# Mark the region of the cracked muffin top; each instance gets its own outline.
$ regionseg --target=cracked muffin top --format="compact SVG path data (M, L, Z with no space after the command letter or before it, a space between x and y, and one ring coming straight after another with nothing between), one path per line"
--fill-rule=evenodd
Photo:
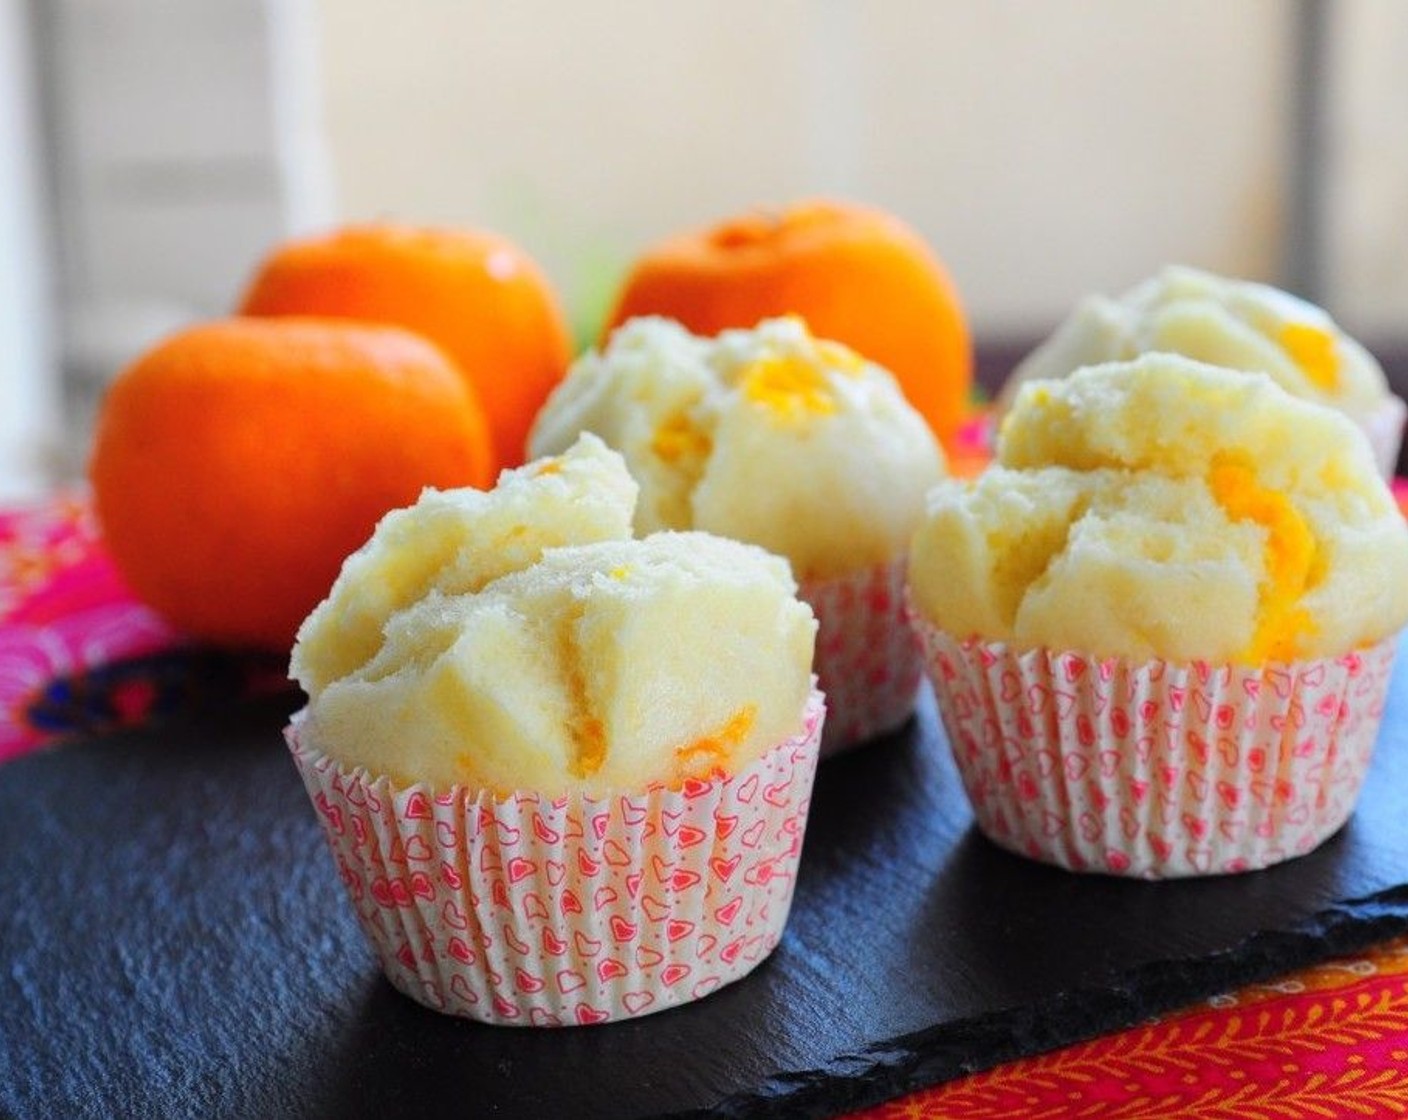
M311 697L304 720L305 741L344 765L407 783L560 793L642 789L740 769L802 728L816 627L785 562L755 547L697 532L666 532L630 540L636 488L619 456L588 435L563 454L503 473L494 491L427 491L416 505L386 515L368 544L348 559L328 598L304 621L290 670Z
M1003 424L996 463L972 482L936 486L911 553L910 584L917 611L948 633L1108 657L1259 663L1335 655L1398 631L1408 619L1408 528L1377 471L1365 436L1341 414L1291 396L1264 375L1235 372L1162 352L1081 369L1065 379L1024 384Z
M1269 285L1227 278L1184 266L1169 266L1117 299L1094 295L1083 300L1058 330L1019 365L1005 393L1010 396L1025 381L1062 378L1081 366L1134 358L1146 352L1161 351L1236 370L1265 373L1290 394L1341 410L1353 418L1365 414L1390 395L1387 380L1378 362L1357 341L1345 334L1323 309Z
M634 518L637 532L696 529L753 543L789 559L798 578L829 578L901 558L922 513L924 494L944 473L942 453L927 424L905 400L892 375L841 344L813 338L799 317L766 320L752 330L727 330L714 339L695 336L670 319L636 318L616 331L603 353L589 352L576 363L540 413L529 440L532 454L560 452L582 431L594 432L622 454L642 493Z

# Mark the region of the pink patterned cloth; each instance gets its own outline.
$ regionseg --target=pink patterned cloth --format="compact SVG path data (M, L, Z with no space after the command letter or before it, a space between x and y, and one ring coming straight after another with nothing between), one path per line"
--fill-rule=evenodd
M66 493L35 507L0 511L0 763L68 734L90 734L137 724L206 699L244 694L278 679L270 666L193 647L129 592L102 545L91 503L83 493Z
M1048 1053L1027 1057L904 1096L853 1116L853 1120L1053 1120L1073 1117L1157 1120L1174 1117L1208 1120L1274 1120L1403 1117L1408 1109L1408 939L1399 939L1361 955L1318 964L1269 984L1256 984L1166 1017Z

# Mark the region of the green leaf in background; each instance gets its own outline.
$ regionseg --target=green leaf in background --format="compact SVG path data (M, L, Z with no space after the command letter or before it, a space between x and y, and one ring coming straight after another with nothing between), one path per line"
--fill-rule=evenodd
M522 245L547 272L562 298L576 354L595 346L628 266L630 238L621 232L604 228L574 202L550 197L537 182L516 177L490 189L487 224Z

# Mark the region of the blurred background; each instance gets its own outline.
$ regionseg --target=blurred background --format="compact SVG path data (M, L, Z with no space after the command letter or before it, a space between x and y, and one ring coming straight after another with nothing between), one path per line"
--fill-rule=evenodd
M959 282L979 342L980 376L989 387L1087 291L1119 292L1171 260L1280 284L1322 303L1385 361L1400 395L1408 389L1408 7L1396 0L996 0L620 0L598 6L558 0L0 0L0 460L0 500L31 496L82 473L93 406L108 378L154 339L187 321L228 312L257 260L274 240L341 220L380 217L492 227L522 244L551 274L581 339L590 338L631 255L659 236L757 205L821 193L854 198L893 210L926 236Z

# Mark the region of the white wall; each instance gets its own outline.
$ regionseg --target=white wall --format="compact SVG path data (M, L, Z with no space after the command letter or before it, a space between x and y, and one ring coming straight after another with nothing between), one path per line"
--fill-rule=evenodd
M0 0L0 167L0 502L13 502L38 495L46 480L58 419L58 386L52 359L49 272L46 266L36 91L25 0Z
M61 293L58 334L66 384L64 473L78 475L86 464L91 417L103 387L115 373L156 340L191 320L230 313L257 258L276 240L331 219L317 106L316 30L311 0L44 0L42 40L53 127L50 148L61 251L57 269Z
M1408 339L1408 5L1399 0L1338 0L1330 63L1335 77L1329 104L1331 128L1328 156L1333 188L1329 215L1331 304L1350 327L1374 338Z
M317 159L317 138L299 115L300 95L287 54L297 52L298 13L309 6L299 0L50 0L57 160L61 172L66 294L77 305L150 300L180 304L199 314L217 314L230 308L256 254L296 223L323 220L328 214L299 196L307 178L290 162L286 133L295 132L309 160ZM311 39L303 63L308 84L317 80Z
M72 0L0 0L0 187L0 499L43 460L55 399L48 322L57 322L67 365L97 386L155 335L187 317L222 313L271 240L343 216L484 224L516 237L550 269L582 326L594 321L629 256L666 231L820 190L852 195L892 208L921 229L951 265L981 335L1029 336L1046 329L1086 290L1116 291L1172 259L1275 281L1282 253L1292 5L1284 0L617 0ZM1370 339L1408 337L1408 10L1401 0L1341 0L1332 7L1328 176L1328 305ZM64 314L49 315L34 112L36 60L50 79L63 265L51 278L62 288ZM24 13L38 13L46 49L27 59ZM87 438L79 420L69 439L71 469L80 468Z
M1252 276L1273 277L1278 263L1289 5L1277 0L983 0L682 0L576 4L550 0L319 0L330 141L344 213L487 224L516 236L540 256L577 305L600 299L598 272L668 230L821 188L843 191L889 206L921 228L952 266L980 331L1030 333L1056 319L1085 290L1116 290L1174 259Z

